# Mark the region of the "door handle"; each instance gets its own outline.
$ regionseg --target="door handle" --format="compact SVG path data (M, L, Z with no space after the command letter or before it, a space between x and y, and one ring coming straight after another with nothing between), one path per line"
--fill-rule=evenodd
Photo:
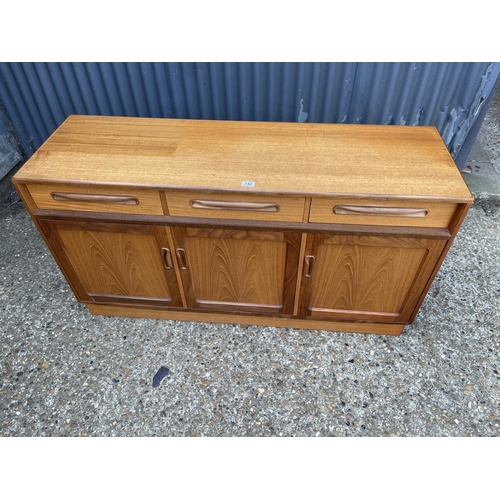
M173 263L170 250L169 248L161 248L162 257L164 265L164 267L168 270L172 269L173 267Z
M304 272L303 276L308 278L312 276L313 269L313 265L316 258L312 255L306 255L304 259Z
M179 266L181 270L186 270L188 269L187 265L186 254L185 250L182 248L176 248L176 253L178 261Z

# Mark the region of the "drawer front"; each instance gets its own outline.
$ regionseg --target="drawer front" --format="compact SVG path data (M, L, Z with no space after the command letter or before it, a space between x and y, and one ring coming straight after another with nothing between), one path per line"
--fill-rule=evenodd
M162 205L158 191L153 190L130 188L129 187L57 184L28 184L27 186L37 208L55 210L69 210L99 212L137 214L163 215Z
M389 200L357 198L313 198L310 211L309 222L324 223L353 224L397 226L405 226L447 228L456 209L457 205L452 203L448 203L405 200Z
M302 222L305 202L305 197L283 197L276 195L266 196L243 193L230 194L187 191L167 191L166 195L170 216L248 220L298 222Z

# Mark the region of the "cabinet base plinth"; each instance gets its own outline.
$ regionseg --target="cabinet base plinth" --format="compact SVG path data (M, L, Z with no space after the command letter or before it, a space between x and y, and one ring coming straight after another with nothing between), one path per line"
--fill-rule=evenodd
M286 328L323 330L329 331L376 334L397 336L401 334L405 325L397 324L375 323L346 322L312 319L301 319L295 318L254 316L220 313L211 313L191 311L184 311L109 305L86 304L91 314L95 315L116 316L173 320L249 325L256 326L266 326Z

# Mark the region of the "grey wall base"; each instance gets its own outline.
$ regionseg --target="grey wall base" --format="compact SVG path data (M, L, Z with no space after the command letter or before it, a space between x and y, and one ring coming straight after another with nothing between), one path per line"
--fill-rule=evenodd
M11 178L24 162L20 150L19 144L16 136L11 124L5 115L0 105L0 204L5 204L16 197L14 188L11 181Z
M9 205L19 200L19 198L11 180L13 176L21 167L25 162L21 161L13 168L9 171L7 175L0 179L0 205Z

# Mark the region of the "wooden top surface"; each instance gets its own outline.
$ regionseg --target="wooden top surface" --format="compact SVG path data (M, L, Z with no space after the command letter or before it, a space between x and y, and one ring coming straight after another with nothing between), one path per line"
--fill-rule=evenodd
M460 200L473 199L435 127L223 121L107 117L72 115L50 137L13 178L18 181L106 183L167 188L218 189L260 193L265 192L336 195L347 194L450 198ZM242 187L242 181L254 181L255 187Z

